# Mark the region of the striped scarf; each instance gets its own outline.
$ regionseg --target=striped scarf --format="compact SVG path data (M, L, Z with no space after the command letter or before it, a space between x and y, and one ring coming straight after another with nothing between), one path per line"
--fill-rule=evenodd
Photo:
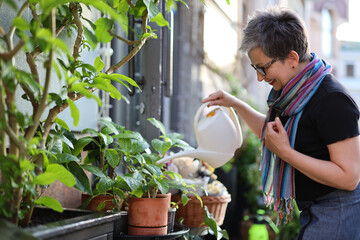
M295 144L295 140L298 123L304 108L316 91L326 75L331 72L331 66L327 64L324 60L320 59L312 52L313 59L298 75L289 81L282 91L276 91L272 89L267 100L269 110L266 116L265 123L273 121L278 114L289 117L284 127L288 134L291 147L294 148ZM269 206L273 207L278 214L278 223L282 220L287 222L292 220L292 213L294 208L295 192L294 169L286 162L281 159L266 148L264 139L265 125L263 126L261 139L263 148L262 151L262 159L260 167L262 175L262 183L265 203Z

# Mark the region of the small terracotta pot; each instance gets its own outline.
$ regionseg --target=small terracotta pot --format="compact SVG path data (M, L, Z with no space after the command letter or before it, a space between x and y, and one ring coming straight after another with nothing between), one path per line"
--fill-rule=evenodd
M104 195L99 195L95 197L94 197L85 208L85 209L93 211L99 211L97 208L100 203L105 202L105 207L100 211L105 211L112 210L116 207L115 206L112 201L113 197L114 196ZM88 199L92 197L91 196L87 194L82 194L82 203ZM123 200L122 201L119 197L118 209L121 209L121 207Z
M146 198L139 198L129 197L128 200L128 223L129 227L128 229L129 235L149 235L149 232L149 231L153 232L150 235L162 235L167 234L168 215L169 201L168 197ZM145 231L140 231L143 227ZM154 228L153 230L149 230L150 228Z

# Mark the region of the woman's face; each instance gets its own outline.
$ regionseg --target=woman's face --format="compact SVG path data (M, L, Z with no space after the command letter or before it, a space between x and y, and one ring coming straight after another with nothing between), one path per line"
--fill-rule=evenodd
M286 59L281 61L278 59L271 58L266 55L260 47L251 49L248 53L248 55L252 64L252 65L257 72L257 78L259 82L264 81L271 85L276 91L283 89L288 82L294 77L294 73L290 64Z

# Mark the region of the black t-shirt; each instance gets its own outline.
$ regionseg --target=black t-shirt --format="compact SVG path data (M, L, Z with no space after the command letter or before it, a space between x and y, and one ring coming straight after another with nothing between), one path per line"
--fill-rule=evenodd
M305 107L299 122L295 142L295 150L312 157L324 160L330 160L329 152L326 145L359 135L359 129L358 125L359 113L358 107L350 95L338 81L333 76L329 74L325 78L314 95L309 101ZM295 170L295 187L296 199L301 200L312 200L335 190L334 188L316 182L306 176L299 171ZM287 118L282 117L283 125Z

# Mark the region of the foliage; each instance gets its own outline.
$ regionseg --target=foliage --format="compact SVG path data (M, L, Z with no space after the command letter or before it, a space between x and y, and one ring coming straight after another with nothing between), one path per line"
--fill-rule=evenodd
M124 190L131 196L136 197L148 197L155 198L158 192L165 194L172 188L178 189L182 191L182 200L185 205L188 201L187 194L191 189L195 191L195 186L186 185L182 179L181 175L171 171L167 171L164 164L157 165L157 161L164 157L167 152L174 148L187 149L192 149L192 147L182 140L183 136L177 133L166 133L164 125L159 121L153 118L147 119L163 134L152 140L151 145L154 151L151 151L150 148L145 149L146 144L143 139L138 133L130 132L125 132L125 135L118 137L119 144L120 148L118 149L123 155L128 172L128 173L117 180L122 184Z
M195 234L193 235L188 232L184 237L185 240L202 240L202 239L199 235L201 232L201 228L205 226L205 225L209 227L208 232L208 233L212 235L217 239L215 240L225 239L229 239L229 237L227 232L225 229L221 229L219 225L217 223L213 216L208 210L207 206L204 206L205 213L204 220L204 221L200 226Z
M83 0L6 0L0 2L0 11L12 12L11 26L0 26L0 153L1 183L0 216L17 224L22 218L25 224L30 220L34 203L41 204L62 212L62 208L55 199L39 198L40 187L44 187L58 180L69 186L79 185L79 176L70 174L69 169L80 169L80 159L69 154L69 149L65 147L68 152L62 152L63 145L59 144L60 140L67 143L70 149L74 147L65 134L70 130L65 122L57 118L58 114L69 107L76 127L79 121L79 112L74 102L83 97L94 99L101 106L101 99L94 93L98 88L116 99L123 99L122 93L111 84L116 81L128 89L130 85L138 87L135 81L126 76L113 72L125 64L138 52L148 39L158 37L147 23L154 22L160 26L169 26L159 10L159 0L142 1L110 0L97 1ZM131 51L122 59L107 69L99 56L90 64L80 59L85 50L93 50L101 44L107 43L113 40L119 40L132 47ZM115 34L114 29L117 24L127 32L128 28L127 23L128 16L132 16L142 23L142 32L137 41L131 41ZM83 14L85 9L102 14L94 23ZM29 103L29 109L19 108L17 98L19 94ZM176 1L165 1L168 12ZM19 64L18 59L26 59L26 67ZM86 184L82 186L85 191L91 191ZM59 87L52 91L54 85Z
M165 194L172 188L178 189L182 191L182 203L185 205L189 200L187 195L190 191L195 190L195 186L185 184L180 175L171 171L167 171L165 165L158 165L157 160L161 159L164 155L174 147L184 149L191 149L192 147L182 140L183 136L177 133L173 133L167 134L164 126L161 122L151 117L149 120L162 134L159 138L153 139L151 143L154 150L152 151L148 142L144 139L140 133L128 130L123 126L114 123L108 119L99 119L103 126L100 131L88 128L83 130L82 133L91 135L76 139L74 135L66 130L62 129L62 134L70 136L72 148L64 142L65 150L67 154L67 168L76 178L76 188L91 195L91 198L84 202L83 207L87 205L91 199L99 195L109 195L113 196L113 202L117 202L121 199L126 200L128 195L134 197L155 197L158 192ZM94 183L95 187L91 189L89 180L84 170L89 172L95 175ZM117 175L114 170L121 165L127 169L127 173L123 175ZM81 157L81 150L87 150L87 154L82 165L75 164ZM99 211L106 205L102 203L98 207Z

